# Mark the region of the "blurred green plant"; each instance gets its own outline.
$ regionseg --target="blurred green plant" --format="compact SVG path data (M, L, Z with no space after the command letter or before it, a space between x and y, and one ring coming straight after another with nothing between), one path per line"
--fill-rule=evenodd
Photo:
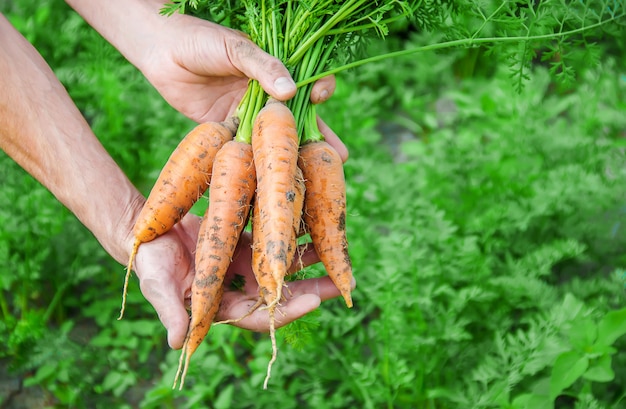
M576 44L567 60L575 79L565 87L556 83L549 61L541 61L541 49L524 69L525 87L518 89L511 83L510 67L492 56L498 51L484 48L473 57L468 49L432 52L369 64L339 77L335 97L318 108L322 117L347 143L351 156L345 168L348 185L348 234L357 282L354 309L346 310L341 300L328 301L315 313L279 333L280 364L275 365L269 393L260 390L271 350L268 336L217 325L196 354L184 391L170 389L180 353L165 346L165 333L134 282L130 291L128 317L117 323L123 267L109 259L90 234L47 192L12 162L0 154L0 330L0 356L29 387L42 387L63 407L240 408L275 406L282 408L540 408L620 408L626 392L624 318L626 225L624 153L626 130L626 47L622 31L609 31L596 43L594 65ZM179 138L190 128L190 123L168 107L138 73L59 0L23 0L1 4L1 9L47 58L107 148L141 188L147 191ZM410 27L383 43L371 43L371 53L431 43L438 35L411 31ZM520 10L531 14L531 2L517 2ZM309 274L325 274L322 267L314 266ZM486 10L498 3L485 1Z

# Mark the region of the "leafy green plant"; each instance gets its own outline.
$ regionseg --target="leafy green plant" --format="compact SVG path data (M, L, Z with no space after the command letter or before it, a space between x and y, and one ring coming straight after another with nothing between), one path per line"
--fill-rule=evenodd
M569 38L596 44L590 59L576 42L530 42L526 52L510 43L502 50L485 42L475 60L463 47L443 48L368 64L339 76L335 97L318 108L321 116L346 142L352 154L345 167L348 184L348 234L357 284L354 309L347 311L340 300L329 300L311 317L280 333L281 364L275 368L269 393L260 391L271 346L266 336L223 326L215 327L190 369L189 382L182 393L170 389L179 354L166 348L164 331L136 287L130 291L128 318L116 322L123 268L108 259L93 239L53 197L4 156L0 157L0 284L0 339L6 347L0 353L28 388L41 387L63 407L206 407L429 408L617 408L623 405L626 380L624 325L626 218L624 210L624 141L626 92L623 25L613 24ZM143 188L149 187L177 141L191 126L172 111L130 67L59 0L39 2L23 0L0 6L51 63L107 147ZM559 2L507 2L468 2L468 9L443 22L473 35L484 24L476 38L498 33L499 17L524 13L531 34L554 33L555 21L570 24L579 12L593 25L593 9L608 13L609 2L582 2L563 15L556 13ZM368 55L454 40L446 31L430 33L406 23L393 27L386 42L369 42ZM566 88L558 87L554 76L564 69L551 63L569 49L571 53L564 60L576 80ZM510 79L525 54L522 90ZM510 18L508 34L524 35L524 27ZM542 63L542 50L559 49ZM512 66L502 63L498 56L514 57ZM287 341L304 333L308 339L297 338L293 349ZM310 269L312 275L325 274L319 266Z
M618 351L611 346L625 333L623 317L625 309L610 311L595 321L594 312L570 294L566 294L561 303L557 304L548 312L529 322L527 327L495 340L497 349L486 357L470 374L468 386L474 396L481 396L473 402L459 396L459 403L468 407L492 407L494 403L503 408L553 408L557 398L563 396L580 399L591 392L591 382L612 382L616 376L612 368L612 356ZM528 392L516 394L514 390L526 387ZM622 395L616 397L615 406L623 399Z

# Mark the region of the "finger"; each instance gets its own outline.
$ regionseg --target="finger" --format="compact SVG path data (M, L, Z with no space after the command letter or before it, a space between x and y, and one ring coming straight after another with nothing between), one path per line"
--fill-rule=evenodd
M200 228L202 218L192 213L187 213L180 222L179 224L175 225L174 229L180 239L187 248L195 248L196 243Z
M330 75L319 80L314 83L311 93L311 102L315 104L321 103L325 101L332 96L334 92L336 87L336 83L334 75Z
M323 276L323 277L292 281L287 283L288 290L282 292L289 297L296 298L306 294L311 294L319 297L322 302L340 296L340 292L332 281L329 276ZM356 282L353 277L351 285L351 289L356 288Z
M324 136L325 140L337 151L341 158L344 163L347 161L349 155L347 147L328 125L318 116L317 121L318 127L321 132Z
M251 41L241 36L236 36L226 41L227 52L231 62L236 68L249 78L257 80L265 91L274 98L283 101L290 99L295 95L297 89L295 83L291 77L289 72L280 60L263 51Z
M318 308L321 302L320 297L314 294L302 294L297 297L292 298L280 304L275 312L275 327L279 328L293 321ZM252 313L247 315L251 308L255 306L255 300L249 300L231 305L228 312L224 313L224 316L237 317L246 317L232 324L238 327L249 330L259 332L268 332L270 319L268 309L258 308ZM222 315L218 314L218 320L222 319Z
M157 313L160 320L167 331L167 337L169 346L174 349L179 349L182 347L186 334L189 322L189 316L185 308L183 299L176 291L174 286L168 285L158 279L148 279L140 280L140 288L143 295L153 307Z

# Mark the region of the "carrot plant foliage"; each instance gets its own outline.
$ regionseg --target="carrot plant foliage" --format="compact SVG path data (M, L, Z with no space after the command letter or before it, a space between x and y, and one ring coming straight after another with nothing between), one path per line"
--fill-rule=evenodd
M137 287L129 292L127 317L118 322L120 266L108 257L93 238L54 198L5 156L0 154L0 366L0 380L10 393L0 394L0 406L18 405L29 396L44 397L58 407L183 408L248 408L263 407L468 409L619 408L626 406L626 72L624 3L619 1L434 1L366 3L408 5L413 11L404 16L400 7L380 21L375 14L361 23L371 28L349 46L352 69L337 72L337 90L330 100L316 107L317 112L347 144L351 155L344 167L347 184L347 230L357 287L352 294L354 307L347 310L341 298L329 301L313 313L278 331L280 358L266 392L262 390L270 345L267 337L219 324L195 355L184 391L170 389L180 352L167 349L164 331ZM139 74L60 0L0 2L0 9L48 60L108 150L146 194L170 153L192 124L171 109ZM246 31L257 2L199 1L164 3L171 12L193 13ZM344 66L347 61L330 60L319 75ZM298 274L310 276L326 274L319 264ZM306 0L305 5L343 3Z

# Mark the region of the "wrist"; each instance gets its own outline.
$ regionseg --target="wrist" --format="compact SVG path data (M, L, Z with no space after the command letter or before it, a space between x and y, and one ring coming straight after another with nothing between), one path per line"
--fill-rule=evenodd
M91 229L92 232L108 254L118 262L123 265L127 263L131 253L134 242L134 237L133 230L135 222L145 202L144 196L137 192L126 203L124 207L120 209L120 213L112 218L110 223L105 223L104 230Z

